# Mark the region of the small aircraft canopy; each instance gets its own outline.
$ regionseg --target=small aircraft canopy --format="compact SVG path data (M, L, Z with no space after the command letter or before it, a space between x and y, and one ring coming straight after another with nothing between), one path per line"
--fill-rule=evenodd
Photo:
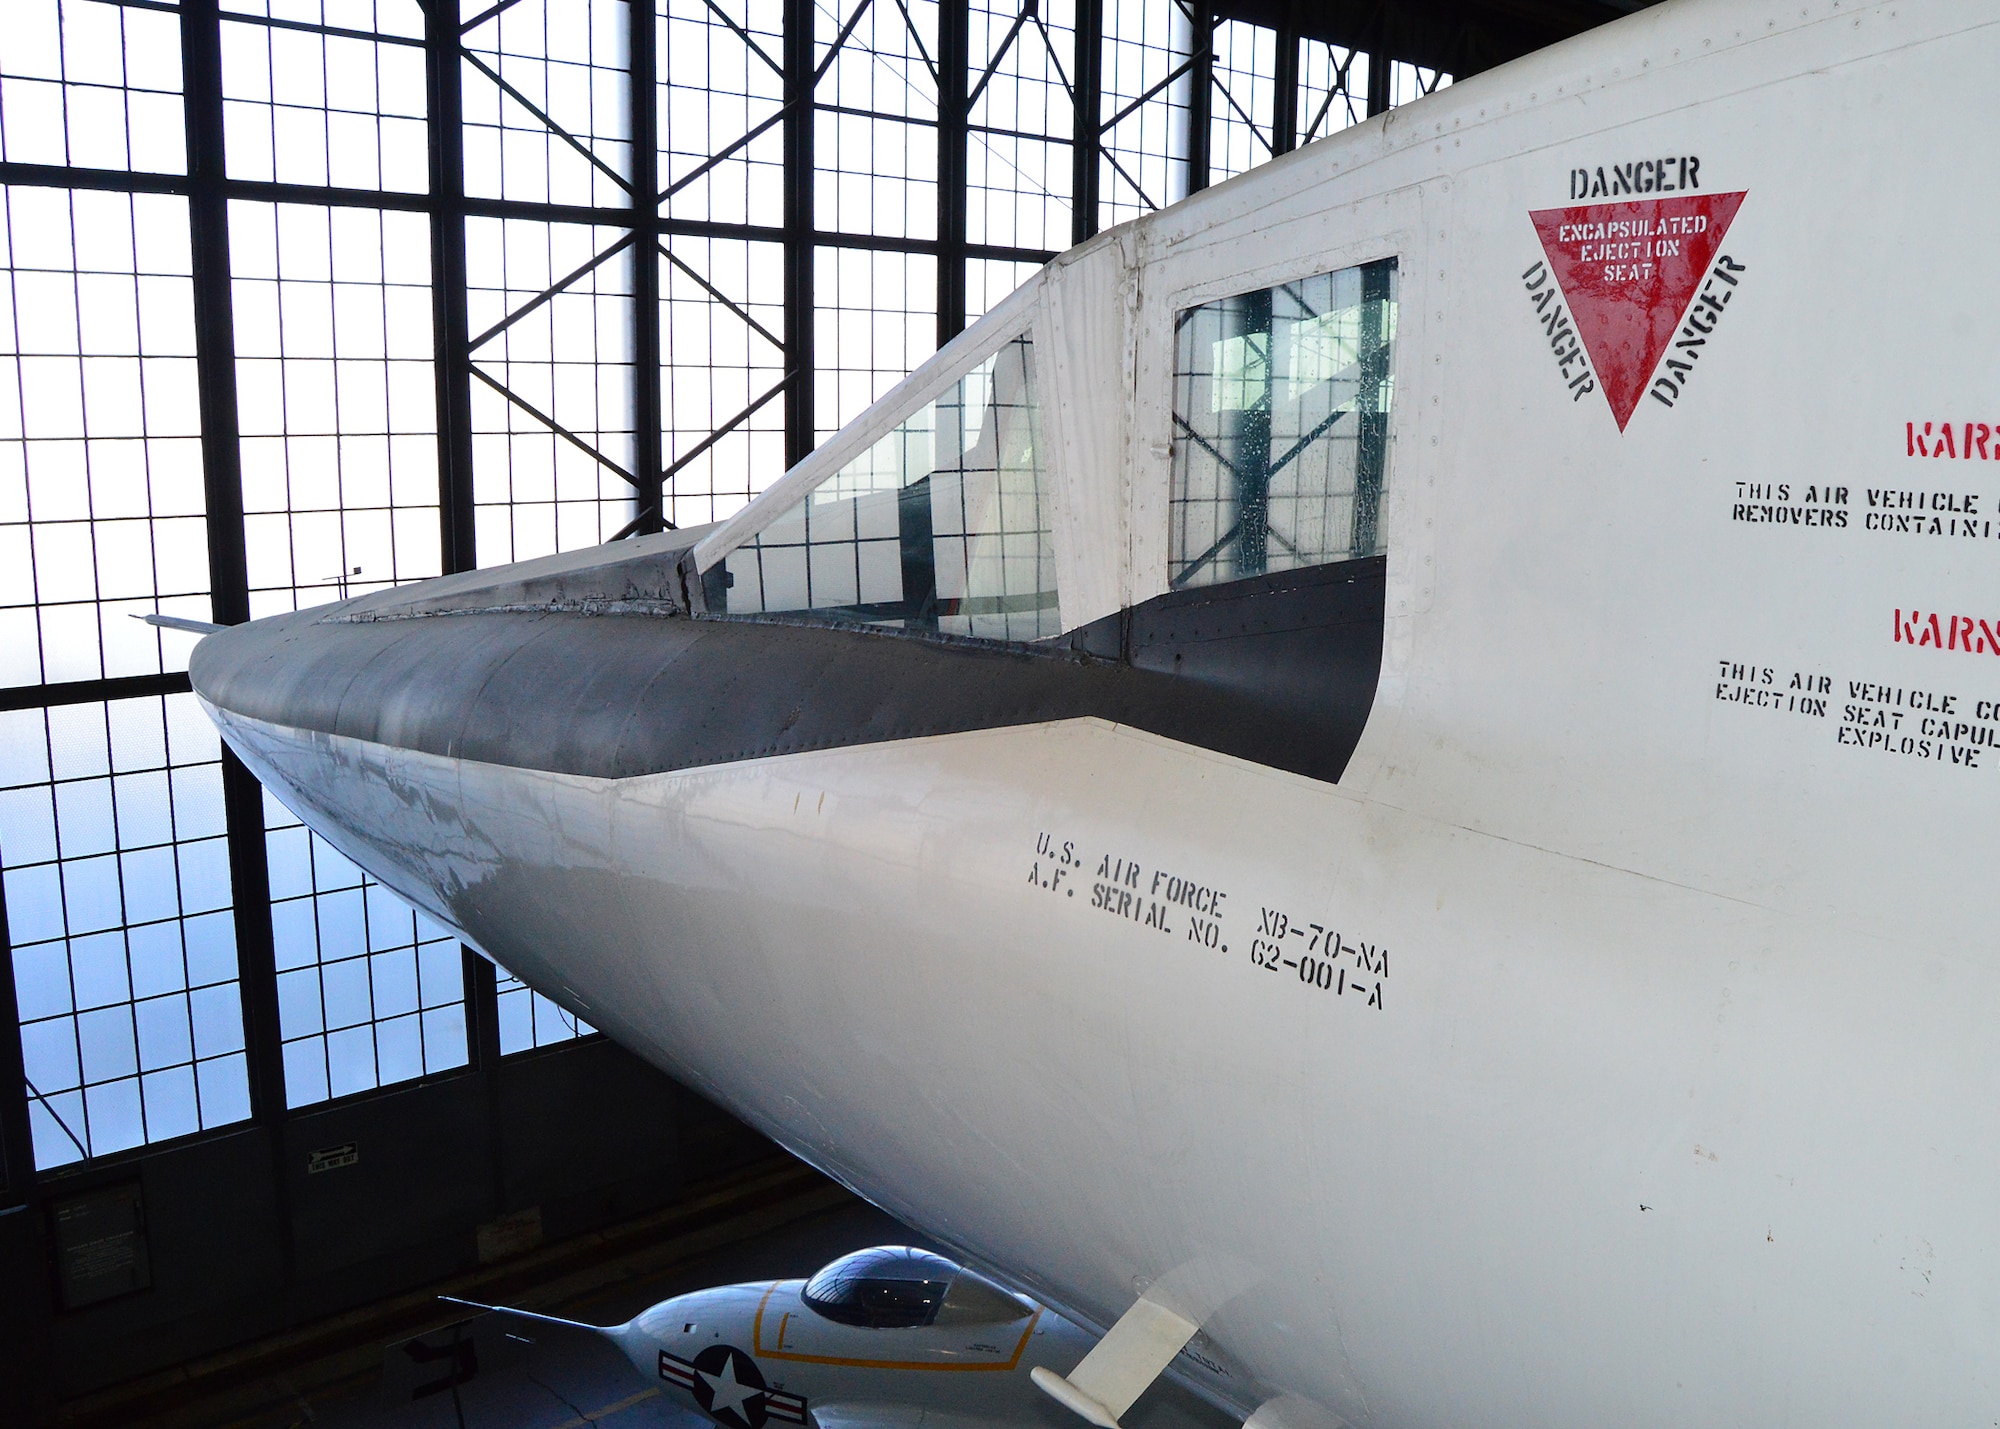
M854 1252L828 1264L808 1281L801 1295L807 1307L829 1320L876 1329L901 1328L929 1325L936 1319L952 1280L961 1274L960 1267L932 1253L913 1248L884 1246Z

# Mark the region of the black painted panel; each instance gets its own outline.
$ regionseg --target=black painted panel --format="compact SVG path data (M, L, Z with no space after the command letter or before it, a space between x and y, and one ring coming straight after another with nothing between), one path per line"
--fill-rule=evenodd
M539 1205L549 1241L586 1232L672 1204L686 1182L714 1178L773 1151L768 1142L612 1043L592 1039L501 1062L490 1081L474 1072L366 1095L340 1105L296 1113L285 1128L283 1196L274 1183L271 1141L260 1127L153 1149L131 1163L62 1177L45 1187L106 1185L138 1174L144 1187L153 1276L151 1289L67 1313L56 1308L43 1206L0 1215L0 1424L33 1422L25 1405L75 1396L394 1295L478 1265L477 1228L501 1213ZM313 1174L305 1170L309 1152L349 1142L359 1154L354 1164ZM296 1259L289 1277L284 1262L286 1216Z
M630 1198L646 1197L649 1205L679 1185L679 1128L692 1095L605 1039L503 1062L494 1077L503 1209L542 1208L544 1231L550 1239L641 1210ZM548 1136L547 1129L560 1124L571 1129L561 1139ZM718 1168L703 1167L702 1175L715 1175Z
M492 1177L466 1174L467 1169L487 1164L487 1106L480 1079L465 1075L295 1117L285 1127L283 1166L290 1200L298 1278L307 1281L454 1236L463 1238L463 1264L471 1264L471 1241L466 1231L496 1211ZM356 1149L351 1163L316 1172L309 1169L311 1152L350 1144Z
M277 1220L269 1184L269 1142L260 1130L248 1128L228 1135L151 1152L123 1174L138 1175L144 1193L153 1284L142 1292L74 1310L55 1310L48 1376L67 1393L99 1385L141 1369L169 1364L257 1332L255 1318L243 1314L243 1305L280 1290ZM116 1168L75 1178L87 1186L119 1175ZM53 1199L66 1194L60 1181L48 1189Z
M54 1407L55 1379L48 1371L51 1323L54 1299L51 1254L39 1206L13 1206L0 1213L0 1423L36 1423Z
M381 619L340 606L275 617L212 636L197 647L190 670L197 690L216 705L260 720L452 757L595 777L626 777L752 758L1093 715L1319 779L1337 781L1359 738L1378 682L1386 564L1378 557L1164 596L1051 642L1012 645L785 617L692 618L667 612L609 613L600 608L494 609Z

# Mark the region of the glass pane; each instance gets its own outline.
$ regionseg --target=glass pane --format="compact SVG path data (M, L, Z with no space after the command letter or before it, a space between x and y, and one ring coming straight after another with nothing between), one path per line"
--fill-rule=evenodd
M668 490L668 519L683 527L727 518L784 470L782 251L780 244L674 236L660 255L661 401L665 467L673 473Z
M468 1062L461 952L452 934L390 892L317 836L267 793L265 797L266 840L287 1105L297 1107L463 1066Z
M825 70L816 83L814 207L818 229L900 237L936 237L937 91L933 57L937 54L937 6L867 6L856 9L816 6L816 48ZM838 38L838 51L826 50Z
M968 324L977 320L1040 270L1041 265L1027 262L972 258L966 262L966 299Z
M998 639L1035 639L1060 633L1031 341L1025 335L1012 340L707 573L710 608L739 613L809 610L826 617Z
M331 33L313 29L310 22L272 25L246 19L225 21L221 27L222 73L227 168L230 178L420 193L428 188L427 81L424 56L419 39L359 30ZM416 8L403 6L404 18Z
M219 0L222 12L286 21L296 25L315 25L421 41L424 34L422 0Z
M259 616L319 604L440 573L440 553L428 221L420 213L232 201L229 217L243 491L253 614Z
M822 442L862 413L933 353L936 335L936 259L929 255L821 247L815 251L815 365L813 373L815 422Z
M1298 116L1298 145L1305 144L1360 122L1366 115L1369 55L1364 51L1352 50L1316 40L1302 40L1299 65Z
M17 186L0 188L0 685L28 685L184 669L194 639L128 618L156 611L206 621L211 614L194 351L194 317L185 198Z
M466 252L471 335L476 545L482 564L499 564L602 543L627 524L636 512L630 471L634 464L632 249L623 230L528 219L468 218Z
M1163 207L1186 195L1189 79L1186 71L1173 78L1190 57L1193 25L1181 0L1104 0L1101 117L1107 125L1102 138L1100 181L1100 227L1109 227Z
M1068 78L1074 71L1074 6L1066 0L1025 8L1015 0L972 0L969 9L969 74L967 235L970 241L1058 251L1069 246L1072 224L1071 204L1073 103Z
M672 217L776 226L782 222L782 23L782 5L776 0L739 0L723 9L701 0L657 0L658 171L667 208Z
M590 1024L574 1016L503 969L497 969L496 988L501 1054L505 1055L561 1043L592 1034L595 1030Z
M7 0L0 29L0 159L12 162L175 173L185 170L179 16L162 9L129 7L88 0Z
M241 1121L250 1111L217 737L191 694L10 712L0 715L0 847L36 1166L45 1169Z
M1172 586L1202 585L1375 554L1381 550L1379 516L1390 441L1391 361L1396 311L1396 260L1390 259L1217 301L1182 313L1178 322L1170 564Z
M1392 107L1401 105L1429 95L1451 84L1453 78L1450 73L1396 60L1390 66L1389 101Z
M486 17L464 33L462 75L465 179L468 195L528 201L622 207L630 203L629 10L620 0L521 0L505 6L482 3L464 18Z
M1214 26L1213 42L1209 169L1211 184L1247 170L1271 158L1275 113L1276 32L1265 27L1227 19Z

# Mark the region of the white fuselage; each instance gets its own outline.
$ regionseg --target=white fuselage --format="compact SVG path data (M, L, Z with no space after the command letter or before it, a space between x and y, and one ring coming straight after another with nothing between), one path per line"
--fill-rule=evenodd
M1205 1327L1227 1372L1206 1387L1251 1406L1267 1392L1301 1393L1359 1424L1850 1423L1901 1416L1917 1382L1942 1423L1981 1411L1991 1330L1993 1140L1965 1138L1965 1084L1993 1080L1977 1027L2000 998L1993 970L1935 955L1898 977L1870 929L1804 920L1425 818L1325 786L1089 721L858 748L626 781L594 781L412 756L222 718L233 742L277 788L331 756L346 777L316 786L317 812L370 835L348 850L542 988L894 1212L1055 1300L1109 1321L1145 1276L1219 1259L1248 1282ZM1315 926L1388 962L1382 977L1337 954L1336 992L1299 976ZM1211 920L1152 896L1159 873L1224 894ZM1159 929L1118 910L1129 869Z
M317 831L531 983L878 1203L1044 1302L1102 1326L1163 1279L1195 1302L1208 1346L1176 1372L1240 1412L1289 1394L1364 1429L2000 1423L2000 892L1986 860L2000 778L2000 310L1993 275L2000 7L1986 0L1668 4L1289 156L1059 259L1005 317L1035 333L1064 630L1111 617L1167 589L1175 314L1236 292L1397 256L1399 295L1381 677L1359 746L1335 784L1086 717L596 778L411 750L213 709L231 744ZM1552 348L1532 276L1547 255L1530 216L1571 203L1576 173L1698 154L1702 192L1741 195L1725 246L1740 281L1668 396L1643 395L1624 426ZM824 447L831 470L906 415L888 404ZM694 548L703 560L763 520L756 503ZM944 389L944 370L912 378L904 408Z

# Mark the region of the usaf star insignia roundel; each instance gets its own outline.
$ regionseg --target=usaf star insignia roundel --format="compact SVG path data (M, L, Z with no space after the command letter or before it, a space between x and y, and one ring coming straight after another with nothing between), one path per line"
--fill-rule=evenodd
M700 1409L728 1429L763 1429L768 1420L797 1425L807 1424L806 1399L768 1388L754 1360L740 1349L720 1343L704 1347L691 1362L661 1349L658 1368L661 1379L689 1391Z

